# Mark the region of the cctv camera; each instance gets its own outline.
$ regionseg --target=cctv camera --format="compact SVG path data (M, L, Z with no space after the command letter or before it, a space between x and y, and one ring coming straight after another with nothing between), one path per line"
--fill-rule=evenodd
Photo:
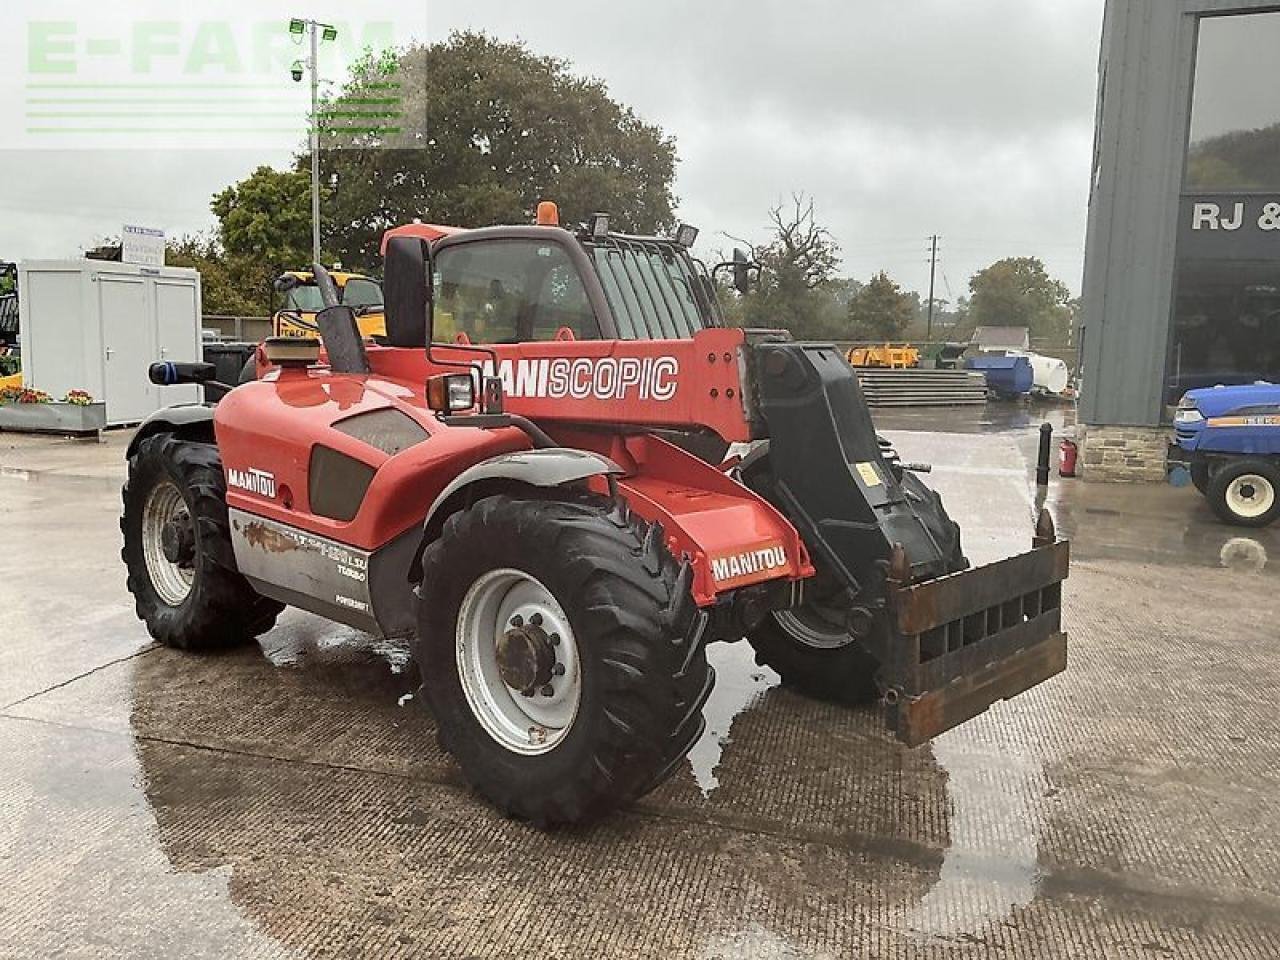
M291 72L294 82L302 82L304 71L303 65L299 62L295 62L291 68Z

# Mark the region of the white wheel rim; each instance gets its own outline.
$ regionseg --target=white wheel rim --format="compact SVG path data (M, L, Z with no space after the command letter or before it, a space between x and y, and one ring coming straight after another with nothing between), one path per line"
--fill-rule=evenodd
M474 582L462 601L456 625L456 660L463 691L471 711L488 735L510 752L525 755L542 755L554 749L568 736L579 709L582 689L581 664L576 640L565 613L549 590L532 576L512 568L489 571ZM535 624L552 640L557 673L529 697L506 683L499 669L497 653L499 638L519 624Z
M1226 494L1227 504L1234 515L1247 519L1255 519L1264 515L1272 509L1276 501L1276 493L1273 484L1264 476L1247 474L1236 478L1229 485Z
M144 506L141 527L141 538L145 565L153 588L162 602L172 607L180 606L191 592L195 575L193 567L184 567L172 562L165 556L162 537L165 525L188 513L186 503L180 491L174 483L165 481L152 489Z

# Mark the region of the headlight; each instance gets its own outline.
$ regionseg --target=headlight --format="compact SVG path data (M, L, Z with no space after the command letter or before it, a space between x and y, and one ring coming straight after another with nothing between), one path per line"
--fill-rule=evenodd
M1202 414L1196 407L1179 408L1175 414L1174 422L1181 424L1197 423L1205 420Z

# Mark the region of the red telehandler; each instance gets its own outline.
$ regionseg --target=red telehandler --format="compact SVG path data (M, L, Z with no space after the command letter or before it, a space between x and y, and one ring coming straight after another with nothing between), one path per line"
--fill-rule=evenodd
M1069 552L1043 513L1029 553L971 570L943 504L876 434L853 370L834 347L724 326L711 276L689 253L690 232L673 239L614 234L603 215L571 232L544 208L536 225L463 230L417 224L391 231L384 240L387 336L366 343L322 267L314 268L328 307L317 316L323 341L271 340L259 348L259 377L230 390L216 405L171 406L150 418L131 440L122 524L129 588L153 638L193 652L253 642L288 604L410 644L442 742L478 792L505 812L546 825L594 818L655 788L678 766L703 729L701 709L713 685L706 644L746 639L784 681L812 695L852 702L880 699L896 736L914 746L1065 669L1060 610ZM155 383L208 383L210 365L158 363L150 371ZM750 264L732 266L739 287L750 281Z

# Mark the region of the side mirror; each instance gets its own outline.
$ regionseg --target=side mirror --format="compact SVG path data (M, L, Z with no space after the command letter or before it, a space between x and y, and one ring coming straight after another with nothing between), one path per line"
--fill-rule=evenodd
M387 335L386 341L390 346L415 348L428 346L433 340L431 253L427 241L419 237L397 236L388 241L385 255L384 276L384 311Z
M298 277L292 274L283 274L273 282L273 287L276 293L285 294L298 287L301 283Z
M713 280L718 279L722 271L732 270L732 285L739 294L744 296L749 293L754 281L753 272L757 278L761 269L760 264L751 260L747 252L739 248L735 248L731 260L717 265L712 271Z
M733 270L733 285L739 294L745 295L749 293L752 283L751 271L754 265L746 253L740 248L735 248L733 252L732 266Z

